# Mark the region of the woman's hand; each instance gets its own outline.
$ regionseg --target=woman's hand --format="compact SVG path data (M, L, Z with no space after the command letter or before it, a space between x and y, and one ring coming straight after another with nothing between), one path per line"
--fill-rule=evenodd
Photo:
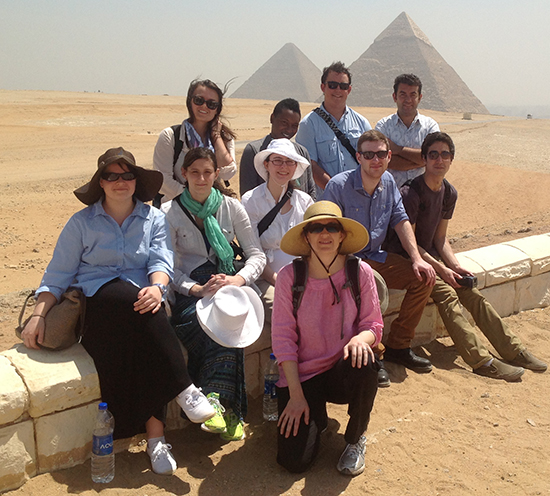
M148 286L141 289L138 293L138 298L134 305L134 310L142 314L150 311L155 314L161 308L162 298L162 293L161 289L157 286Z
M374 362L374 354L370 345L364 339L362 335L355 335L345 346L343 350L345 360L351 357L351 363L352 367L361 368L362 365L368 365L369 358Z
M212 143L221 137L222 125L221 121L220 121L218 116L216 116L212 121L210 129L210 135Z
M23 330L21 334L21 339L22 337L25 346L30 349L40 349L38 344L43 342L44 337L45 325L45 319L40 315L32 315L30 319Z
M277 424L280 429L280 434L287 438L291 435L296 436L298 433L301 417L304 416L304 421L307 426L309 423L309 416L310 410L307 401L303 395L295 397L291 397L285 408L280 416Z
M243 277L236 275L232 276L224 274L216 274L211 276L205 285L195 284L189 292L190 295L201 298L205 296L210 296L216 293L222 286L233 285L239 287L245 285L245 281Z

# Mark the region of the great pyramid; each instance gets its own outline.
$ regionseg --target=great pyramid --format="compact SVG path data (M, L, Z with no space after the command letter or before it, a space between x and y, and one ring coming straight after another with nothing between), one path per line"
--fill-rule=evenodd
M304 102L311 102L318 98L320 90L321 71L292 43L287 43L264 64L229 97L234 98L264 99L277 101L289 97Z
M458 112L489 113L487 109L471 91L456 72L443 58L432 45L427 37L404 11L374 40L370 47L350 66L353 88L348 99L348 105L375 107L395 107L392 97L393 89L393 82L396 76L402 73L415 73L423 83L423 96L421 107L434 110Z

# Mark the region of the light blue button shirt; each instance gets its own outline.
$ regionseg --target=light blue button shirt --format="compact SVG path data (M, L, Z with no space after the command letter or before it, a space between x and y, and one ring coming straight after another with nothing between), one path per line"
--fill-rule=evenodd
M338 139L334 132L322 118L314 112L310 112L301 122L295 140L306 148L310 154L310 158L316 162L332 177L341 172L354 169L358 166L355 157L350 154ZM321 108L328 114L336 125L350 141L351 145L356 149L359 137L366 131L371 130L371 125L367 119L347 106L339 122L327 111L322 103Z
M99 288L111 280L118 278L129 282L140 288L150 285L148 275L159 270L173 277L173 256L169 232L164 215L161 211L137 200L134 210L121 226L105 212L101 200L96 203L78 212L71 217L60 234L52 259L47 268L37 293L47 291L55 295L57 299L70 287L80 288L86 296L93 296Z
M329 181L324 192L322 199L334 202L341 208L343 216L360 222L367 230L369 234L369 243L364 249L355 255L381 263L386 261L387 252L382 250L381 246L386 237L388 227L394 227L401 222L409 219L403 205L401 195L392 176L387 171L383 174L379 183L372 196L367 193L362 186L361 170L358 166L354 171L347 171L337 175Z

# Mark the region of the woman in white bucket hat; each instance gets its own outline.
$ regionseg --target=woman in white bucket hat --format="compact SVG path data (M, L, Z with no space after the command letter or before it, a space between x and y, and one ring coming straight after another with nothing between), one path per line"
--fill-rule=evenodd
M271 312L273 303L274 287L278 271L284 266L292 261L294 257L280 250L280 242L284 234L291 228L302 221L304 212L313 203L313 199L307 193L294 188L296 179L301 177L310 164L305 158L296 152L296 148L290 140L285 138L272 140L266 149L259 152L254 158L254 165L257 172L265 182L243 195L242 202L250 218L252 227L258 231L262 247L267 259L266 266L261 276L256 283L261 290L266 309L266 320L271 323ZM273 215L275 208L279 208L275 215Z

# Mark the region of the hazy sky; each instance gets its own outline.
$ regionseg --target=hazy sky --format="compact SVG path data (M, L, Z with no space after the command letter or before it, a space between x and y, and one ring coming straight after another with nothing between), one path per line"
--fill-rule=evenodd
M546 86L550 80L550 0L418 0L414 2L402 0L298 0L256 1L121 0L0 0L0 89L96 91L112 93L184 95L191 79L199 76L212 79L221 84L236 76L231 93L287 42L294 42L320 69L336 59L351 64L370 46L373 40L404 10L428 37L435 47L485 105L550 105L550 92Z

